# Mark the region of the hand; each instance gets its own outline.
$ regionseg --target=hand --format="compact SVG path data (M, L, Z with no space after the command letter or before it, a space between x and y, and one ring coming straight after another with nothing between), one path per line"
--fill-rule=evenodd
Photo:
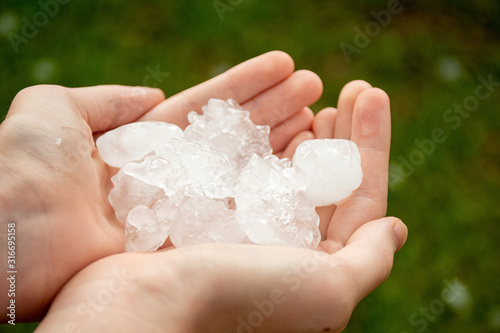
M328 253L332 253L344 247L355 230L366 222L386 216L388 187L388 173L391 135L390 104L387 94L380 89L374 88L365 81L358 80L347 83L339 95L338 108L326 108L320 111L314 119L311 130L301 132L289 143L285 150L281 153L283 157L291 157L297 147L302 141L315 138L322 139L349 139L356 143L360 152L363 174L363 180L361 186L348 198L338 205L316 208L320 218L320 228L322 236L321 248Z
M16 283L17 320L35 320L41 317L60 288L75 274L89 264L101 258L124 251L124 227L116 219L107 199L111 184L110 177L117 171L106 166L97 153L94 140L99 133L136 120L160 120L172 122L182 126L186 125L186 114L192 110L200 110L210 97L232 98L250 110L252 119L258 123L272 125L271 140L275 151L279 152L295 134L311 127L313 113L306 107L317 100L322 92L321 80L309 71L294 71L293 60L283 52L271 52L241 64L217 77L165 100L162 92L156 89L115 86L102 86L70 89L57 86L37 86L25 89L16 96L5 120L0 126L0 221L1 225L0 254L6 259L7 222L16 222L17 250L16 267L19 273ZM0 314L5 321L7 299L2 296ZM7 280L3 277L0 288L7 291ZM6 272L5 261L1 262L2 271Z
M313 130L317 138L326 138L349 139L356 143L360 152L363 174L363 180L361 186L346 200L342 202L337 206L323 207L317 210L321 219L320 227L324 241L320 244L325 251L331 253L343 247L348 241L355 230L367 222L385 216L387 208L389 158L391 135L390 106L389 98L385 92L378 88L374 88L365 81L352 81L343 88L340 94L338 104L338 111L332 108L328 108L319 112L313 123ZM334 123L336 127L324 125Z
M303 249L236 244L206 244L176 249L168 249L152 253L124 253L102 259L87 267L68 282L54 300L47 315L36 332L91 332L109 330L120 332L251 332L339 332L345 327L356 304L387 278L391 269L394 252L402 246L406 237L406 227L395 218L386 218L366 223L353 234L344 248L332 254Z
M74 277L56 297L48 314L39 327L39 332L71 329L78 329L82 332L99 330L111 324L116 331L225 332L339 332L345 327L356 304L388 277L392 267L394 252L401 248L406 240L407 230L402 222L394 218L379 218L385 214L387 189L387 165L390 137L389 102L386 94L362 81L355 81L344 87L339 100L338 111L329 107L318 114L313 124L312 132L304 132L296 136L286 150L290 153L303 138L350 138L356 142L361 152L364 175L362 186L350 197L336 207L321 208L323 240L316 251L301 249L235 244L207 244L177 249L171 248L154 253L128 253L106 258L93 264ZM110 285L121 285L121 289L111 289Z

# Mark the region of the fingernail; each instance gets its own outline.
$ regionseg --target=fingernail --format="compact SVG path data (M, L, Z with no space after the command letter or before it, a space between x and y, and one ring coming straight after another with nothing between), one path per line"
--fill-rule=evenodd
M371 109L366 106L361 106L360 111L361 133L366 136L372 135L378 132L380 123L378 120L377 113L376 109Z
M408 230L405 224L400 221L399 221L394 225L393 232L395 244L395 252L396 252L401 249L404 244L406 241Z

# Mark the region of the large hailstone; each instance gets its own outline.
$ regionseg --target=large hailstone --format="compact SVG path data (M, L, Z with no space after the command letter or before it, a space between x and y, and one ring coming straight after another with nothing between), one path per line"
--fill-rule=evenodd
M165 241L168 236L172 224L170 220L162 218L158 209L155 209L140 205L133 208L127 216L125 233L126 235L126 251L153 251L159 248Z
M362 179L361 158L356 144L352 141L340 139L318 139L304 141L297 148L293 158L293 165L297 168L303 171L304 183L307 184L304 194L306 198L316 206L325 206L338 203L350 195L356 189L360 186Z
M119 220L125 223L126 251L153 251L160 247L169 236L175 247L211 242L226 243L247 243L308 248L316 248L320 240L319 219L314 207L339 203L360 185L362 176L359 153L355 144L347 140L309 140L298 146L292 165L288 159L281 160L274 156L269 141L269 126L256 126L249 118L249 113L231 100L226 101L211 99L203 109L203 116L192 112L188 116L190 124L184 132L177 126L161 122L140 122L126 125L106 133L97 140L96 145L103 160L111 166L121 168L112 180L114 187L108 196Z
M193 111L188 114L188 118L190 125L184 131L185 138L189 141L206 143L222 153L226 154L228 158L236 164L240 171L248 162L254 154L261 156L265 156L271 154L272 150L269 140L270 126L256 126L249 118L249 112L242 109L235 101L230 99L226 101L215 99L210 99L207 105L203 107L203 115L199 115Z
M163 191L160 187L146 183L126 173L125 169L121 169L118 173L111 178L111 180L114 186L110 192L108 199L110 203L114 208L117 219L122 222L125 222L130 211L135 207L143 205L144 206L149 207L164 196Z
M225 155L220 153L204 143L192 142L176 139L168 139L157 146L154 150L154 154L147 156L140 161L134 161L127 164L121 169L127 174L144 183L161 188L166 196L171 196L180 191L189 196L198 195L206 195L213 198L223 198L232 196L237 176L231 163Z
M320 240L319 223L319 218L312 203L306 200L299 186L295 168L288 167L274 155L269 155L263 158L255 154L240 174L235 197L236 207L236 218L251 241L257 244L309 248L315 249L318 245Z
M171 138L183 138L183 132L178 126L164 122L154 121L148 121L146 122L138 122L124 125L106 133L96 140L96 145L99 151L101 158L109 165L113 167L121 168L129 162L140 160L149 153L159 144Z
M214 199L204 196L187 197L181 206L176 207L175 225L170 235L172 243L177 247L206 243L242 243L246 239L246 235L241 228L235 218L235 210L230 208L230 204L226 201Z

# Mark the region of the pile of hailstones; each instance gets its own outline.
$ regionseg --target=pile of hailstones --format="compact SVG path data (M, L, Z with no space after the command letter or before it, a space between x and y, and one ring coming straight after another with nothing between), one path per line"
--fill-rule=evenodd
M256 126L249 118L249 113L233 101L210 99L201 116L193 111L188 114L189 126L183 131L175 125L163 122L147 121L128 124L106 133L98 139L96 145L103 160L109 165L121 169L111 179L114 186L108 197L119 220L126 223L126 251L154 251L164 244L168 236L175 247L204 243L242 243L309 248L315 249L320 242L319 219L314 207L336 204L348 196L361 184L362 176L360 156L356 145L348 140L322 139L305 141L300 144L293 158L293 167L290 159L280 159L273 154L269 141L269 126Z

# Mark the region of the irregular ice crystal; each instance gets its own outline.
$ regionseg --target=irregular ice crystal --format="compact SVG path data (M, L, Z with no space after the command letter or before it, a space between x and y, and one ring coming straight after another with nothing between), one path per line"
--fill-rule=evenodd
M108 198L115 211L118 221L125 222L130 211L135 207L140 205L149 206L162 197L163 193L162 189L156 186L145 183L136 178L129 175L122 168L118 173L111 178L112 182L114 186L110 193Z
M316 249L320 241L319 224L319 218L312 203L306 201L301 191L297 191L297 182L294 168L287 168L275 155L269 155L263 158L255 154L241 173L236 190L235 202L237 207L236 212L236 218L251 241L258 244L310 248Z
M130 211L127 217L125 233L126 233L126 251L153 251L159 248L165 241L168 236L169 231L171 227L171 221L169 220L159 218L157 210L146 207L141 205L142 206L137 206Z
M103 160L111 166L122 168L111 180L114 186L108 198L119 220L125 222L126 246L127 251L153 251L162 246L168 237L176 247L212 242L221 243L247 243L308 248L316 248L320 240L319 221L315 206L330 205L341 201L360 185L362 176L359 153L355 144L347 140L309 140L300 144L292 161L274 156L269 141L269 126L256 126L249 118L249 113L231 100L226 101L211 99L203 109L203 116L192 111L188 116L190 125L183 131L175 125L159 122L140 122L126 125L106 133L97 140L96 144Z
M152 151L160 143L170 138L183 138L183 131L177 126L169 123L153 121L147 121L128 124L106 133L96 140L96 145L99 151L101 157L108 165L120 168L129 162L138 160L142 158Z
M168 167L164 170L166 182L160 185L164 190L166 195L169 196L181 190L188 196L203 195L220 199L233 196L233 191L237 176L233 165L226 156L208 145L200 142L188 142L184 140L169 140L156 147L155 152L157 157L165 159L168 163Z
M195 196L187 199L178 208L175 226L170 235L172 243L177 247L205 243L242 243L246 236L235 218L235 210L228 207L227 203L222 201L203 196Z
M355 143L349 140L335 139L323 139L319 140L310 140L302 142L297 148L293 158L293 165L302 171L305 177L304 181L307 185L304 195L316 206L325 206L338 203L342 200L350 195L354 190L360 186L362 179L361 161L359 152Z
M232 100L225 101L214 99L210 99L207 106L203 106L203 115L198 115L195 111L188 113L188 119L191 124L186 128L184 133L187 140L194 142L204 142L210 145L217 150L227 155L229 159L238 166L238 170L242 169L254 154L256 154L263 157L272 153L272 149L269 142L269 134L270 130L269 126L256 126L249 118L249 112L244 110Z
M155 155L146 156L143 160L126 164L122 169L126 175L127 174L144 183L161 188L167 197L172 195L182 190L185 195L206 195L210 197L222 199L233 195L233 190L237 175L234 171L234 167L225 155L202 143L194 143L176 139L170 139L156 146L154 151Z

